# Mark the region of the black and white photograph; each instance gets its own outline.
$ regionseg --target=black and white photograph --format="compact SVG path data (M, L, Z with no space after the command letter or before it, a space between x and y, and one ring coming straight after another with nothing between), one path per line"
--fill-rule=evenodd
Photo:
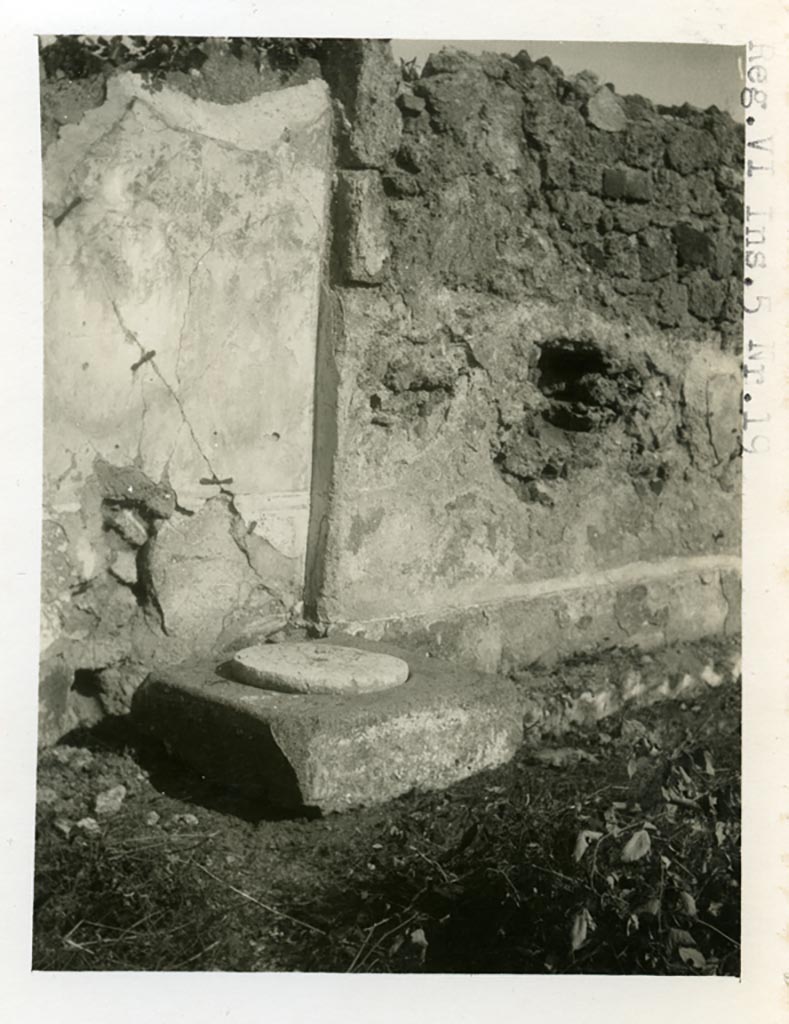
M573 44L561 68L562 44L506 46L350 39L57 36L40 44L45 292L42 622L34 963L36 970L184 970L738 975L740 942L740 501L744 129L735 48ZM675 78L672 103L630 90L640 77L646 87Z
M24 775L30 836L26 960L39 984L96 979L220 975L264 979L299 974L305 994L321 975L483 980L538 977L557 986L660 976L692 992L745 982L771 924L750 878L783 858L758 827L778 734L758 697L784 685L758 663L755 598L780 632L765 532L754 556L755 498L781 448L775 357L783 301L770 280L776 214L764 199L783 173L766 121L777 51L765 42L530 35L526 12L509 39L403 33L315 34L134 34L64 31L57 17L34 35L39 224L40 438L27 457L40 484L31 528L41 560L16 576L34 574L37 650L30 651L30 775ZM789 507L784 470L774 470L775 503ZM786 546L780 530L770 540L778 575ZM282 1002L272 1019L302 1020Z

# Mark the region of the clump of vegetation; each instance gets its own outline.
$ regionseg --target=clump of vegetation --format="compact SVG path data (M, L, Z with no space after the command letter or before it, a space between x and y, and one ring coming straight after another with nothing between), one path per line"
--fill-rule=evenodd
M199 70L208 58L212 49L222 48L237 58L250 57L259 69L265 63L280 70L293 70L306 57L318 58L322 40L299 38L244 37L91 36L60 36L53 42L41 47L41 59L47 78L63 77L76 80L119 70L137 72L158 80L173 72L187 73L193 70Z
M37 856L34 967L45 970L182 970L676 974L736 975L739 971L740 889L739 694L733 686L712 691L695 705L668 703L623 713L592 731L564 737L562 748L523 750L509 765L477 776L439 793L410 795L378 807L321 819L281 819L244 805L235 794L217 790L130 736L92 735L85 746L50 752L41 762ZM96 795L120 782L127 792L123 805L107 819L95 814Z

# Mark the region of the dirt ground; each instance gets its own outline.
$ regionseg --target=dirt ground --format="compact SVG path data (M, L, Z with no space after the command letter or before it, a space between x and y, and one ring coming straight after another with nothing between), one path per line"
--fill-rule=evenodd
M739 973L740 688L732 684L710 690L698 699L627 709L590 729L522 749L511 763L436 793L413 793L380 806L327 817L287 818L195 776L133 733L125 719L110 720L43 753L39 765L33 966L38 970L111 970L731 974ZM594 659L595 672L605 670L606 655Z

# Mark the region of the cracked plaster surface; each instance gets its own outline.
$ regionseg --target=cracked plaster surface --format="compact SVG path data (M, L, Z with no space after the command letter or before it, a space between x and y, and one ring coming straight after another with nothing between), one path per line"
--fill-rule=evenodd
M320 266L329 182L330 107L324 84L317 81L229 108L165 90L148 94L134 75L110 80L106 103L65 129L45 154L46 345L45 350L45 501L58 510L75 505L97 455L117 465L133 464L172 488L180 507L193 511L222 491L232 494L238 513L301 574L303 566L312 443L312 407Z

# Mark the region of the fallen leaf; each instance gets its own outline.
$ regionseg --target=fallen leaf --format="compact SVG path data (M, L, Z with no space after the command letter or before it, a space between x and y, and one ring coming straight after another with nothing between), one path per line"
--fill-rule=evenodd
M596 926L587 908L584 908L575 915L571 929L571 950L575 953L587 940L589 931L594 931Z
M591 842L600 839L604 833L591 830L583 830L578 833L573 854L573 858L576 863L582 859Z
M639 915L648 915L657 917L660 913L661 905L660 900L656 897L652 897L636 909L635 913Z
M697 909L695 900L691 894L685 891L681 891L679 894L679 898L682 908L687 915L691 917L697 917Z
M622 721L620 733L622 739L631 741L646 737L648 731L645 725L637 719L626 719Z
M669 928L666 939L669 950L673 951L681 946L690 947L696 945L692 935L687 930L675 928Z
M677 952L682 962L686 964L690 964L699 969L706 967L706 960L703 954L697 949L693 947L683 947L678 948Z
M665 801L669 804L674 804L687 807L694 807L698 806L697 800L685 796L679 792L679 790L672 786L668 787L661 787L661 793Z
M421 927L411 932L410 937L411 943L418 948L419 952L420 962L424 963L428 946L428 942L426 938L424 930Z
M565 748L547 748L532 752L531 759L549 767L562 768L573 766L583 762L590 763L597 763L598 758L594 755L580 749L564 747Z
M629 863L637 861L641 859L649 853L651 849L651 839L649 833L645 829L641 829L632 836L625 845L622 851L621 858L623 862Z

